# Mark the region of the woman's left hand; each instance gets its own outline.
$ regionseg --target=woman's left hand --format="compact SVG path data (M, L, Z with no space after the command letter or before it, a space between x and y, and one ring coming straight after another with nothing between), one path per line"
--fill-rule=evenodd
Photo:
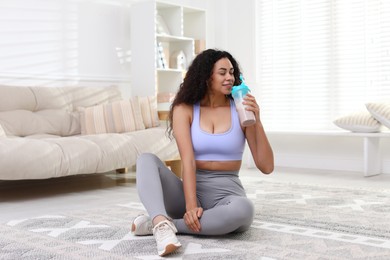
M199 207L198 207L187 211L186 212L183 217L185 223L191 231L198 232L201 230L201 225L199 220L201 217L203 213L203 208Z

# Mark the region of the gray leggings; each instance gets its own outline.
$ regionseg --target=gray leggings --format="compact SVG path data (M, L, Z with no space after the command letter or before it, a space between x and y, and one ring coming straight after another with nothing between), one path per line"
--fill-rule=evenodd
M253 220L254 212L254 207L252 202L247 198L243 187L238 177L238 171L221 171L217 172L197 170L196 179L197 195L198 203L204 210L203 214L200 220L201 226L201 232L193 232L188 228L183 219L186 209L182 181L154 154L146 153L139 156L137 163L137 169L136 178L138 194L149 215L152 219L158 215L162 215L171 218L179 233L206 235L221 235L233 232L240 232L248 230Z

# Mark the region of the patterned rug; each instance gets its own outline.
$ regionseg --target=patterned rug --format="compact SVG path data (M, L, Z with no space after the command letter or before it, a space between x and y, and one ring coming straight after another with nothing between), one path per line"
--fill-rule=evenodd
M390 190L372 190L324 187L271 182L249 178L242 180L249 198L254 201L256 209L255 221L248 232L217 237L203 237L184 235L179 235L179 239L183 246L178 252L166 258L171 259L327 259L390 259ZM24 219L17 219L0 224L0 259L161 259L157 254L155 242L152 236L137 237L130 234L130 224L132 219L145 211L141 204L137 201L102 208L63 213L58 215L45 215Z

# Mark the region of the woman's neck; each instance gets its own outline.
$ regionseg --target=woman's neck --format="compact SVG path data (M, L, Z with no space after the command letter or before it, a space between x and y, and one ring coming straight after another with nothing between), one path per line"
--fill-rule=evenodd
M224 95L220 95L208 94L200 101L201 106L218 107L225 106L229 104L229 98Z

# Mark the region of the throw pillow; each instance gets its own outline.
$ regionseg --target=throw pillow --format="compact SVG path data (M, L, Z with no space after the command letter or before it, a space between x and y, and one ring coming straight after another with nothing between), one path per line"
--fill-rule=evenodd
M354 132L362 132L366 133L373 132L377 132L380 130L381 124L367 111L360 111L362 112L357 112L342 116L334 120L333 123L339 127L343 129L348 130Z
M119 101L115 101L111 103L99 105L83 108L79 108L80 116L81 134L90 134L113 133L120 133L146 129L143 122L139 104L137 100L121 100Z
M160 123L157 110L157 101L156 96L144 96L140 97L136 97L132 99L138 99L141 109L142 116L143 120L143 122L146 128L155 127L159 126L161 124Z
M376 103L367 103L366 106L367 109L375 119L382 123L382 124L388 128L390 128L390 103L388 102L378 102Z
M4 130L0 124L0 139L2 137L6 137L6 135Z

